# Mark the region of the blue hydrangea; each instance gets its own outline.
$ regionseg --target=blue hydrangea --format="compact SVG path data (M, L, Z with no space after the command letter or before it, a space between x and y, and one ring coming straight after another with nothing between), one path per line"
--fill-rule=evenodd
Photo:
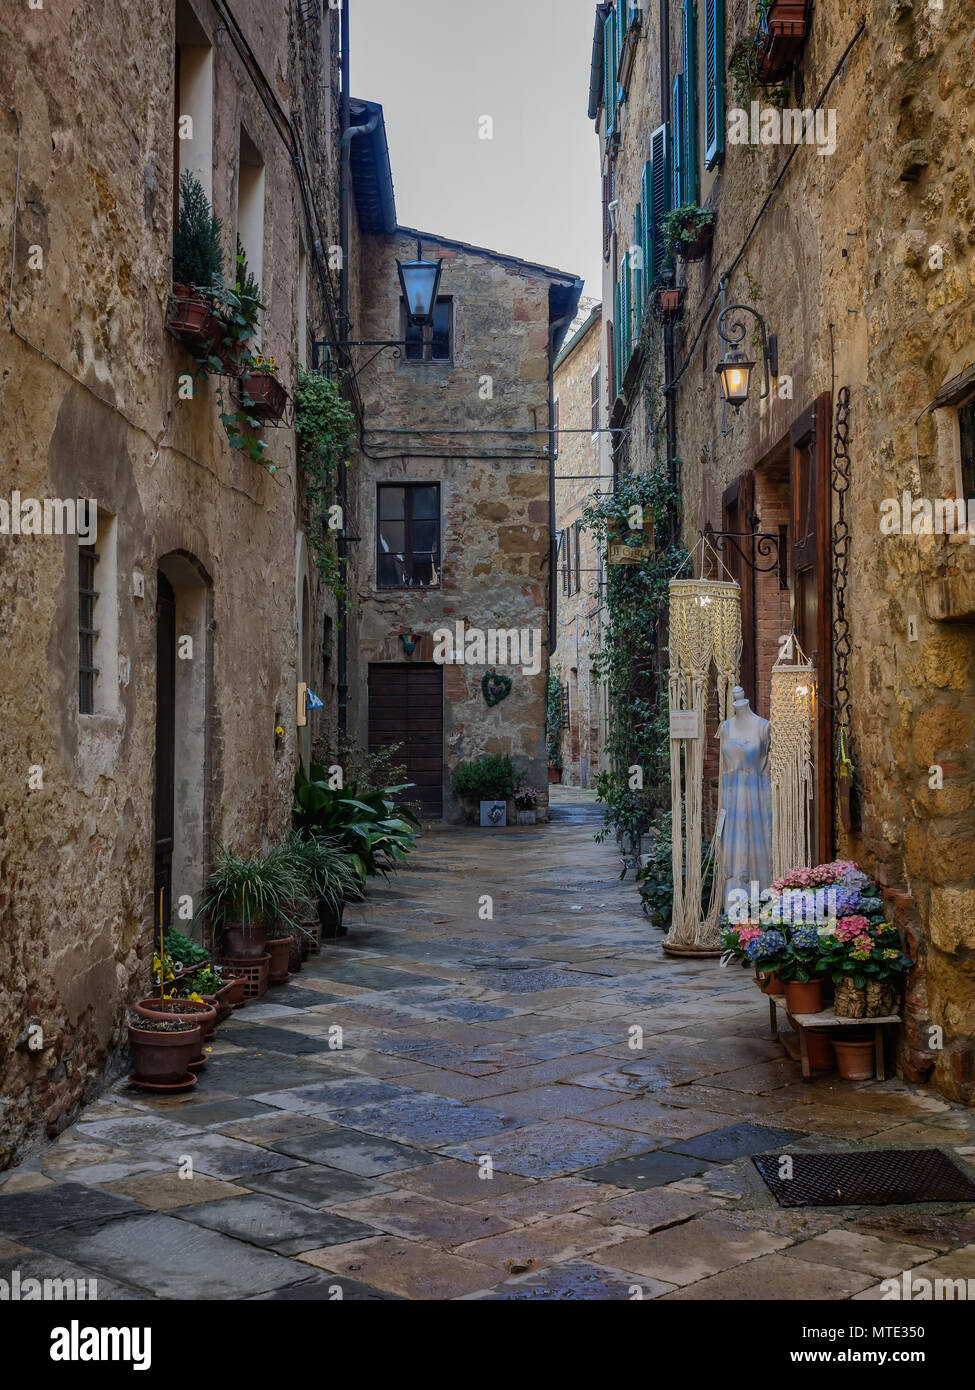
M776 930L767 930L759 937L753 939L746 948L746 954L750 960L755 961L772 957L785 949L787 944L784 935Z
M837 886L835 890L835 910L837 918L857 914L859 910L860 896L859 891L853 887ZM829 897L826 902L831 902Z
M815 927L804 926L793 931L791 938L791 944L794 950L801 952L817 951L819 947L819 935Z

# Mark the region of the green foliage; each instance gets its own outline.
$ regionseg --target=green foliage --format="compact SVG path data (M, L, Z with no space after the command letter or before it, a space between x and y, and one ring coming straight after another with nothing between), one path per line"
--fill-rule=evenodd
M176 992L184 997L194 992L203 996L216 994L219 990L223 988L226 982L213 968L208 965L180 980Z
M660 232L667 251L671 256L679 249L678 242L697 240L705 231L713 228L716 218L714 211L692 203L684 205L667 213L661 220Z
M469 762L459 764L453 772L452 787L456 795L474 800L504 800L513 795L520 785L523 777L515 770L510 755L490 754Z
M612 832L635 836L647 828L650 810L656 805L669 804L669 714L666 684L666 628L669 596L668 585L688 557L683 547L668 545L671 514L677 511L678 495L663 468L648 473L622 476L614 493L589 504L583 511L583 525L604 549L611 536L625 535L632 521L642 522L654 535L655 553L636 565L608 565L601 648L592 658L593 675L607 685L608 713L605 749L610 768L597 780L597 793L604 806L605 826L600 838ZM638 777L631 777L630 768L640 769Z
M186 966L191 966L209 961L209 954L204 946L189 936L173 928L168 928L165 932L165 947L167 956L174 962ZM158 927L157 930L157 949L158 947Z
M198 177L190 171L184 171L179 182L180 205L173 245L173 283L207 290L213 281L223 273L223 255L221 247L222 223L213 213L205 191Z
M354 435L354 414L342 394L341 382L319 373L299 369L295 400L295 429L298 446L298 458L307 480L306 493L310 514L309 537L317 566L325 581L334 592L340 593L343 580L332 531L328 526L328 510L333 498L337 473L351 446Z
M369 876L381 875L385 877L403 865L415 842L419 820L410 807L396 805L395 797L411 784L388 787L381 792L354 794L351 788L334 788L329 783L328 769L313 762L307 776L300 767L295 780L294 828L305 838L316 836L337 842L348 856L361 886Z
M266 854L247 857L236 854L224 847L220 847L211 873L206 883L199 915L208 915L215 930L239 922L246 933L258 924L278 918L290 925L294 904L301 901L305 885L296 868L287 841L275 846Z
M236 245L236 272L234 289L236 294L244 304L251 306L252 320L255 330L258 320L258 315L266 307L261 298L261 286L248 264L244 248L238 234Z
M293 830L288 839L289 849L296 868L305 883L305 900L311 904L323 898L331 909L337 910L343 901L358 896L358 876L350 859L339 840L314 834L305 835Z
M559 674L550 667L547 682L546 727L546 737L548 761L551 766L560 770L563 766L561 747L562 735L562 687Z
M673 851L673 815L668 812L660 821L659 831L644 866L636 873L643 911L655 926L662 930L669 929L672 916L674 888L672 855ZM702 886L701 905L702 913L706 913L709 907L713 878L713 861L709 855L707 846L702 846Z

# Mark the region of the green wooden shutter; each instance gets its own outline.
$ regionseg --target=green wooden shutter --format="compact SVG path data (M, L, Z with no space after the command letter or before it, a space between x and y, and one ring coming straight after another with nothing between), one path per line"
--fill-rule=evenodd
M617 396L621 390L622 374L621 366L623 331L621 305L622 293L622 279L617 282L615 290L614 313L614 388Z
M634 216L633 251L635 262L633 270L634 292L634 343L638 342L641 335L647 279L643 230L642 207L638 203Z
M704 0L705 45L704 50L704 125L705 165L709 170L719 162L724 152L724 7L723 0Z
M693 0L684 0L682 15L683 92L684 100L682 104L683 138L681 153L682 175L682 189L686 203L696 203L698 194L696 132L697 118L697 97L695 75L695 44Z
M617 49L616 44L616 11L612 9L607 13L604 23L604 102L607 138L616 132L617 105L616 96L617 91L616 80Z
M652 256L652 279L656 279L664 269L665 255L660 225L663 218L670 209L671 182L668 169L669 126L665 123L658 127L650 137L651 194L650 225Z
M671 145L672 191L672 203L674 208L680 207L684 202L684 194L681 152L683 125L684 91L683 74L677 74L673 85L671 119L670 126L672 134Z
M641 215L643 236L642 240L645 286L648 291L653 282L655 271L653 261L652 238L652 202L651 197L652 175L652 166L648 160L644 166L641 183Z

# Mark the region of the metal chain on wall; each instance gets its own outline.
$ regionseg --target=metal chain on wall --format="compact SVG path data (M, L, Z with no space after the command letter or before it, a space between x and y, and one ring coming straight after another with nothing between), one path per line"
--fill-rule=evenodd
M832 456L831 485L835 500L834 518L831 531L831 553L834 612L832 627L833 662L833 703L836 791L841 823L846 830L859 829L855 795L854 770L851 754L851 695L849 683L849 663L852 646L847 608L847 591L849 559L850 531L846 515L846 495L850 485L849 420L850 388L844 385L837 393Z

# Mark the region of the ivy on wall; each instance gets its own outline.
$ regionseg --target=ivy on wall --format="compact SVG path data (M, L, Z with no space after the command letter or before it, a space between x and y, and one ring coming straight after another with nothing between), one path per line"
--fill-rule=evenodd
M306 477L306 497L309 508L309 541L319 571L325 583L337 594L341 592L344 582L335 542L336 531L344 525L344 518L337 518L339 527L330 525L338 469L346 457L354 438L354 415L342 393L340 380L299 368L295 399L295 430L298 447L298 462Z

